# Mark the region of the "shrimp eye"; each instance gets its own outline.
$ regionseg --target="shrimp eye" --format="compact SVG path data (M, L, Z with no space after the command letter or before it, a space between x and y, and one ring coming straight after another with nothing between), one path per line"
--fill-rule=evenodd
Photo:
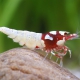
M64 35L69 35L69 32L65 32Z
M67 35L69 33L64 33L64 35Z

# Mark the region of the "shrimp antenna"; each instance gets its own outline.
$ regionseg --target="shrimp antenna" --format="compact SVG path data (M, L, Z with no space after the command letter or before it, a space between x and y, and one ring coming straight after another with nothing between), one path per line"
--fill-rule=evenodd
M76 32L78 35L80 32L78 28L78 26Z
M80 23L78 19L78 26L76 32L78 35L80 33L79 29Z

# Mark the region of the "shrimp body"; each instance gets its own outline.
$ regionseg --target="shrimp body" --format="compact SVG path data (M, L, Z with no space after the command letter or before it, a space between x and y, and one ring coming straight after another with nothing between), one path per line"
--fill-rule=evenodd
M43 50L47 53L51 53L51 54L56 56L61 59L61 62L60 62L62 66L62 60L64 56L65 56L68 51L69 51L71 57L71 51L66 45L65 47L65 42L68 40L72 40L78 38L79 36L79 35L75 33L73 34L69 34L69 32L65 31L52 31L45 33L38 33L29 31L25 31L12 29L5 27L0 27L0 32L2 32L7 35L8 35L8 37L13 39L14 42L18 42L21 46L25 46L30 49L34 49L33 50L37 48Z

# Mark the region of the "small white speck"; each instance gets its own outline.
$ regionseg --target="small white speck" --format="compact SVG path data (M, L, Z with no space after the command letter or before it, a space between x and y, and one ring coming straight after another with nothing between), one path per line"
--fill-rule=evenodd
M50 31L49 33L54 34L52 35L56 35L56 31Z
M45 39L53 40L54 39L47 34L45 37Z
M57 45L60 46L64 45L65 41L66 40L59 40L58 42L57 40Z

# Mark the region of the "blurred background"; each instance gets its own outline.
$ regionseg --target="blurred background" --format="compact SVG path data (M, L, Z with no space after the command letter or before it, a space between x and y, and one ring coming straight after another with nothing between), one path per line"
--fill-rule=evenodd
M0 26L7 26L7 27L19 30L26 30L42 33L52 31L58 31L56 30L63 31L67 31L71 33L75 33L79 31L80 33L80 0L0 0ZM69 54L67 54L64 58L64 66L70 69L75 69L73 68L79 69L78 72L80 69L80 39L74 39L76 40L67 41L66 44L71 50L72 52L72 58L69 58ZM18 43L14 43L12 40L12 39L7 38L7 36L2 33L0 33L0 53L13 48L18 47L19 47Z

